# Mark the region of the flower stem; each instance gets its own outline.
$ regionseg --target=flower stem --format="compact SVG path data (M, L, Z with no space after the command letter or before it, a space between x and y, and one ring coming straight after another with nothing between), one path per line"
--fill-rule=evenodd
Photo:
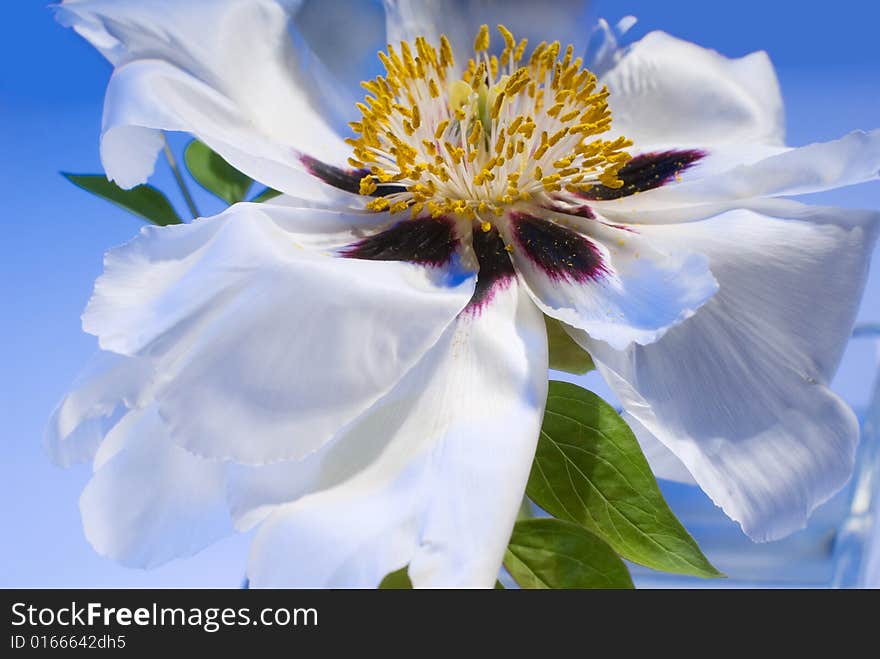
M199 213L194 201L189 191L185 181L178 167L177 163L171 150L166 137L163 133L164 153L180 190L184 198L193 219L199 218Z

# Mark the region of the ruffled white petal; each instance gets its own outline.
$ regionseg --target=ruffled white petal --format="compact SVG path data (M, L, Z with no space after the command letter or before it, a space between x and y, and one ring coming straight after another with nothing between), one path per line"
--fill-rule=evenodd
M153 367L147 360L128 357L107 352L98 352L77 378L71 389L55 408L45 431L44 444L53 462L65 467L91 459L106 434L128 409L140 404L153 374Z
M372 226L377 218L255 204L238 204L218 217L166 228L146 228L132 242L107 254L105 268L82 320L85 330L98 336L102 348L129 355L148 356L155 360L163 382L155 398L175 442L199 455L253 464L300 457L320 446L389 391L434 343L471 297L475 279L466 273L399 262L346 259L311 247L318 237L333 233L334 224L353 241L358 226Z
M850 476L859 427L852 412L827 386L847 341L867 273L867 265L876 236L878 217L876 213L807 207L788 202L785 213L772 217L745 210L733 211L705 221L681 225L640 227L646 237L662 245L685 245L706 254L721 289L694 317L672 329L655 344L618 351L581 333L578 341L589 351L628 412L676 455L706 492L755 540L774 540L802 527L811 511L840 488Z
M546 338L541 314L512 281L506 290L499 290L477 315L467 310L416 368L383 401L339 439L335 456L328 455L323 466L338 475L344 462L364 462L364 469L335 485L278 508L259 529L252 548L248 572L253 586L338 586L375 587L386 574L407 565L415 587L492 587L518 510L532 461L546 396L547 376Z
M267 184L302 195L294 175L283 175L284 168L301 169L297 153L306 153L324 160L343 164L349 151L324 118L310 54L306 50L294 48L290 10L300 3L287 3L274 0L157 0L147 3L136 0L67 0L57 9L60 22L72 27L98 48L116 67L105 101L102 160L108 175L125 188L143 182L151 173L161 142L160 130L187 131L197 136L246 173Z
M161 60L139 60L118 68L111 79L105 96L101 156L107 175L124 188L142 183L152 174L156 156L164 144L161 130L179 131L193 134L223 156L229 163L265 185L305 198L350 203L351 196L328 186L308 172L301 159L303 151L323 153L326 160L342 162L349 151L337 137L326 138L318 131L314 136L291 145L255 129L252 123L231 100L192 75Z
M696 481L681 461L674 453L655 437L631 414L625 412L621 415L635 435L654 475L658 478L687 484L696 485Z
M689 216L688 206L718 204L733 207L745 200L760 197L801 195L864 182L880 178L880 129L868 132L855 131L837 140L814 144L781 152L765 151L759 147L739 147L732 150L725 146L718 150L717 158L706 170L696 165L683 181L611 201L592 202L595 208L605 216L636 224L654 222L649 219L652 213L659 213L657 222L678 221ZM741 164L733 166L742 157Z
M96 462L96 471L80 497L80 507L85 535L98 553L131 567L152 568L174 558L191 555L232 531L226 504L224 468L223 462L200 459L171 442L154 405L128 413L111 431Z
M549 272L533 259L525 245L521 245L513 235L507 237L508 243L514 245L511 256L525 286L538 306L548 315L587 332L592 337L606 342L617 349L623 349L632 343L647 344L657 340L672 326L688 318L716 292L717 286L704 256L683 246L672 249L657 246L634 230L609 226L590 220L571 226L570 231L584 230L583 238L590 241L601 264L592 277L566 276L557 272Z
M440 2L413 2L409 0L385 0L387 41L396 46L400 40L412 40L417 36L422 36L437 44L442 33L451 41L457 65L463 66L473 54L474 39L481 25L487 24L496 45L503 47L503 41L495 30L496 24L502 24L512 31L516 39L527 38L532 47L542 41L560 41L563 45L574 44L577 53L583 52L587 45L586 11L589 3L584 0L547 0L539 4L528 0L455 0Z
M611 92L609 102L614 118L613 130L643 144L675 143L708 145L747 142L781 144L784 140L784 119L782 99L774 69L765 52L757 52L739 59L729 59L715 52L660 32L652 32L628 48L602 77L599 83L606 84Z

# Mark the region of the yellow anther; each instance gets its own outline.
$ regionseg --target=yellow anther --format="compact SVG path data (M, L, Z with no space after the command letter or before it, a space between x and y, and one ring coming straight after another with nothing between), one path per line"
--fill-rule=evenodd
M478 91L485 83L487 76L487 67L485 61L481 61L473 74L471 82L471 86L474 91Z
M500 112L501 106L504 101L506 95L505 91L499 92L492 105L490 115L493 120L498 119Z
M476 121L474 124L470 134L468 137L468 143L473 146L477 144L482 136L482 122Z
M474 52L480 52L488 50L490 42L489 29L487 24L483 24L480 28L474 42Z
M360 179L359 186L359 193L362 195L369 195L376 191L377 187L377 183L373 177L368 175Z
M399 74L405 74L405 67L391 44L387 45L388 54L392 62L394 71Z
M492 225L491 222L485 221L484 220L481 224L481 229L484 233L488 233L492 229Z
M443 136L450 122L449 120L442 120L437 126L435 130L434 135L435 139L440 140Z
M563 127L552 136L548 141L549 146L554 147L569 131L569 127Z
M498 24L497 28L503 39L504 39L505 45L508 49L513 49L516 45L516 41L511 31L502 24Z
M418 129L420 126L420 114L419 107L417 104L412 106L411 111L411 119L413 128Z
M446 68L453 66L454 62L453 52L450 43L445 35L440 35L440 63L441 67Z
M560 113L564 106L563 102L554 104L548 111L547 109L547 114L552 117L556 117Z
M379 53L386 73L362 84L366 97L357 106L363 117L349 124L354 136L345 140L352 149L350 166L370 172L358 180L358 192L373 196L381 185L394 185L392 197L375 197L365 205L369 210L398 213L408 209L412 216L452 214L471 219L490 213L502 217L507 205L561 190L582 191L598 185L616 188L623 184L618 174L630 157L626 150L632 143L625 138L600 139L612 125L606 87L598 91L596 78L574 55L573 48L543 42L525 59L527 41L518 42L504 25L497 26L505 45L500 57L489 54L489 28L482 25L474 43L475 53L458 79L448 79L454 63L450 41L442 36L436 48L421 37Z
M501 154L504 148L506 140L505 129L501 128L498 135L495 146L495 154Z
M562 68L567 68L571 63L572 58L573 54L573 45L569 44L566 48L564 57L562 63Z

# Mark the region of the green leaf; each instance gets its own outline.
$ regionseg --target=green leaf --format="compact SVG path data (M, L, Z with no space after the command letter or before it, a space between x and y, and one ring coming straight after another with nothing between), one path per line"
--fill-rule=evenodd
M626 565L608 545L599 538L582 527L567 521L543 518L517 522L505 555L504 563L513 578L524 588L600 588L609 589L634 588Z
M124 209L154 224L161 226L182 223L173 207L165 195L157 189L149 185L140 185L128 190L124 190L101 174L94 175L74 174L62 172L64 177L80 188L107 200Z
M252 179L227 163L222 157L200 141L194 139L187 147L184 155L187 168L196 181L207 190L225 201L230 205L244 200L253 182Z
M410 579L408 575L408 566L404 566L404 567L385 576L378 587L380 589L412 589L413 587Z
M269 200L281 195L281 192L267 187L250 201L257 203L261 203Z
M590 355L585 351L568 335L560 321L545 315L544 317L547 331L549 350L549 365L551 369L576 374L584 374L596 368Z
M577 523L597 534L626 559L658 570L703 577L723 576L709 562L666 504L633 433L615 410L595 394L568 383L551 381L541 435L526 492L536 504L555 517Z

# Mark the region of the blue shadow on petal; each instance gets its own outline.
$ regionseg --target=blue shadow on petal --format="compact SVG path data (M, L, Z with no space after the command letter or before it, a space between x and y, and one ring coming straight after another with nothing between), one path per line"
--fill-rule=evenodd
M752 588L791 588L795 587L826 588L878 587L880 583L880 535L874 530L880 511L880 488L876 485L880 474L880 369L877 370L867 404L856 409L862 431L853 476L844 488L812 514L806 528L782 540L765 543L753 543L698 487L667 481L659 481L667 502L715 566L728 575L728 579L718 582L664 574L631 564L634 582L638 588ZM861 325L854 330L853 339L870 338L876 343L880 330L877 325Z

